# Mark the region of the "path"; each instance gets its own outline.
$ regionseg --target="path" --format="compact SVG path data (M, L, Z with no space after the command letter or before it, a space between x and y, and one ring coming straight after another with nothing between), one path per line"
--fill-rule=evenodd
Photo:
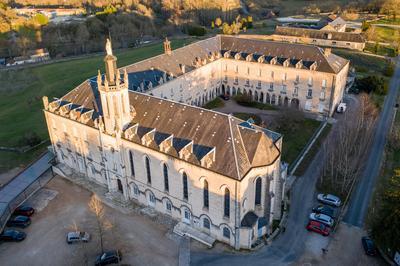
M376 132L364 173L354 193L351 198L349 208L343 220L347 223L356 226L361 227L363 226L369 203L372 196L376 181L380 171L381 163L386 141L386 137L389 131L394 112L394 107L397 97L398 91L400 84L400 61L398 57L395 72L391 80L389 92L385 99L384 105L378 122Z

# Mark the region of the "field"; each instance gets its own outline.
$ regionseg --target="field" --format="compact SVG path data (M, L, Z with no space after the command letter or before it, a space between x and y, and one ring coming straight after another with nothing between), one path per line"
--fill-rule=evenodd
M290 164L294 162L294 161L301 152L305 146L309 141L321 123L321 122L313 119L304 118L304 120L295 123L297 124L292 126L294 127L286 128L286 127L277 132L281 133L283 135L282 156L282 161L288 162Z
M382 26L375 26L376 38L376 40L380 42L391 43L399 40L400 30L400 29L395 29L390 27Z
M0 146L12 147L17 146L21 139L25 134L34 132L44 139L48 138L47 132L42 111L42 96L46 94L49 98L62 96L88 78L96 75L98 69L104 71L103 55L93 55L93 56L34 67L30 67L18 70L4 70L0 71L0 123L1 127L0 134ZM139 48L120 51L115 52L118 59L118 66L124 66L159 54L163 52L162 42ZM7 152L0 152L0 169L4 170L13 167L29 162L33 157L32 153L21 156ZM181 39L172 41L172 47L175 48L181 47L193 41L193 39Z

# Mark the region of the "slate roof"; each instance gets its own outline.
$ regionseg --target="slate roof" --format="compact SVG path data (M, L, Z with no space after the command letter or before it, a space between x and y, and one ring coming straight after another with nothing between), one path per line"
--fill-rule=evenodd
M323 39L328 40L328 34L331 34L331 39L329 40L338 41L364 43L365 41L361 34L347 32L327 31L315 29L311 29L291 27L287 27L277 26L275 30L274 35L288 36L292 36L308 38L315 39Z
M325 56L323 49L316 46L311 45L297 44L256 39L249 39L241 37L221 36L221 49L224 51L240 51L246 53L251 53L265 55L265 59L269 62L274 57L285 59L292 59L303 60L303 65L305 65L309 62L317 62L317 71L332 73L338 73L348 62L347 60L331 53L329 56Z
M252 211L250 211L246 213L241 222L241 227L246 227L250 228L254 226L257 221L259 217Z
M315 46L277 42L219 35L172 51L171 55L164 54L127 66L128 77L130 85L130 104L135 108L136 114L131 124L139 124L138 133L141 137L155 129L154 141L158 145L169 136L173 135L173 146L177 152L193 140L193 153L197 158L201 158L213 150L215 151L215 162L209 166L210 170L240 181L251 168L269 165L275 162L280 156L280 151L274 143L281 138L280 134L253 125L243 124L243 120L224 114L136 92L141 83L152 82L154 87L158 85L160 78L168 80L183 74L180 66L185 65L186 73L195 68L194 62L198 59L210 61L208 57L212 54L230 51L233 58L236 53L241 53L242 57L240 60L246 60L245 55L252 55L256 61L261 55L265 57L266 63L270 63L271 59L276 57L281 63L288 59L292 65L301 60L304 66L308 67L316 61L318 71L337 73L346 65L348 61L333 54L325 56L323 50ZM63 101L72 103L95 111L92 117L97 117L102 114L96 78L92 78L84 82L62 98Z

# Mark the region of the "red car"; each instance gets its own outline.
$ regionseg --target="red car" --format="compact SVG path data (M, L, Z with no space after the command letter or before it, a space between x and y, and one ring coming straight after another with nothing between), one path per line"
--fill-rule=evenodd
M32 207L28 206L20 206L16 208L13 214L14 215L21 215L29 217L33 215L34 213L34 209Z
M309 221L309 222L306 227L306 228L308 231L312 231L320 234L324 236L328 236L330 232L330 228L324 224L320 223L322 222L313 221Z

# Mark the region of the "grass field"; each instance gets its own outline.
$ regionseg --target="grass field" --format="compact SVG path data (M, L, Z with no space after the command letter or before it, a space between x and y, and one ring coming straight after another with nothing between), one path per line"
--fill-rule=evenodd
M375 26L376 40L380 42L392 43L393 42L398 41L398 37L400 33L400 29L395 29L390 27L382 26Z
M1 127L0 134L0 146L12 147L17 146L21 138L28 132L35 132L43 139L48 138L47 130L42 111L42 96L47 95L50 99L53 97L61 97L88 78L96 75L98 69L104 70L103 55L94 55L94 56L77 59L44 65L16 70L6 70L0 71L0 123ZM163 52L162 42L139 48L120 51L116 52L119 67L127 65L159 54ZM0 152L0 171L29 163L36 153L43 151L43 147L23 155L6 152ZM172 41L172 48L182 47L195 39L181 39Z
M315 132L321 123L322 122L311 119L306 118L302 121L298 121L299 125L294 125L293 128L297 128L297 130L293 130L289 128L277 131L283 135L282 160L290 164L294 162L294 161L308 142Z
M384 72L388 64L387 60L383 58L354 51L342 49L333 49L333 53L346 59L350 60L350 66L355 68L357 76L361 77L369 75L377 75L384 76Z

